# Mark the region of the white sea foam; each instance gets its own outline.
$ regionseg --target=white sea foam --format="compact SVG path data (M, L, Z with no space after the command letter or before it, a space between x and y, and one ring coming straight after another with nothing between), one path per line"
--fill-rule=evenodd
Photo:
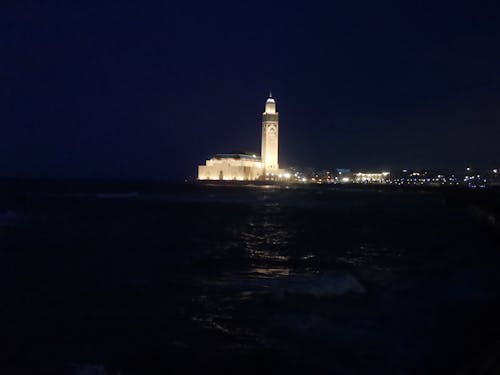
M342 271L334 271L318 274L291 274L287 268L285 272L278 272L274 269L270 269L266 274L261 267L257 273L255 268L252 273L253 277L248 279L232 280L229 286L235 288L249 290L269 292L278 298L283 298L288 295L299 295L319 297L331 297L352 294L362 294L366 292L365 288L353 275L348 272ZM214 283L220 286L226 283Z
M365 293L365 289L363 286L354 276L347 272L332 271L318 275L299 277L295 279L293 277L284 286L276 291L281 295L288 294L309 295L319 297L344 295L352 293L359 294Z

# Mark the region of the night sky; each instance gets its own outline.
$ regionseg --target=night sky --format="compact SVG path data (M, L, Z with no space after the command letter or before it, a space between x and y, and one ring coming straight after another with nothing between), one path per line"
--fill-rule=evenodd
M280 165L285 166L362 169L494 167L500 165L500 2L499 1L369 1L197 2L189 1L139 2L78 2L14 1L0 5L0 176L13 177L141 178L178 179L196 175L196 166L216 153L240 150L260 152L261 116L269 89L274 93L280 115Z

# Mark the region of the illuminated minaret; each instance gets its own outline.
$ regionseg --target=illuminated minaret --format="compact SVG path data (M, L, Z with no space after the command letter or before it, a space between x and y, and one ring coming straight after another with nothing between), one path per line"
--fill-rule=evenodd
M261 159L265 170L274 170L279 168L278 163L278 133L279 129L278 120L278 112L276 112L276 104L270 93L265 105L265 110L263 114L262 129Z

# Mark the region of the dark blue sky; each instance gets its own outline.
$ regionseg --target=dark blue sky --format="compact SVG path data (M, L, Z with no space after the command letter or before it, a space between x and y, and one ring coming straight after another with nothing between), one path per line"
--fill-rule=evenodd
M195 174L197 165L216 152L239 150L260 151L260 118L268 91L271 87L280 113L280 161L282 165L353 168L498 166L500 162L500 5L497 1L368 1L196 2L192 1L136 2L74 2L14 1L0 6L0 128L0 176L131 178L180 178Z

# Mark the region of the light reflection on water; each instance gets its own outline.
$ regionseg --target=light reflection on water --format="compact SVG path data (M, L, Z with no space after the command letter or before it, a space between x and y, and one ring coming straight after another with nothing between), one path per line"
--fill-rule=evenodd
M286 263L291 259L287 252L288 247L293 235L284 223L282 209L278 202L268 202L256 206L253 213L248 219L246 227L241 234L244 250L251 262L251 266L247 273L251 277L264 277L269 278L286 277L290 275L290 269ZM260 200L267 201L270 199L268 195L263 195Z
M274 268L267 267L263 268L252 268L248 271L250 275L254 275L257 277L269 277L271 278L286 277L290 276L290 270L288 267L284 267Z
M293 233L284 221L282 208L278 202L272 201L272 197L266 193L258 197L256 204L237 234L239 238L233 245L240 247L243 255L248 261L243 269L228 269L216 276L215 280L206 280L205 286L212 290L225 290L224 301L218 299L217 294L211 297L205 296L200 302L203 306L204 314L200 314L193 318L194 322L204 329L212 330L237 337L240 342L244 341L253 342L260 333L255 330L243 329L234 326L232 319L235 306L244 303L254 303L262 293L273 293L277 289L283 289L283 283L275 284L274 281L285 280L292 276L289 264L290 257L288 250L293 237ZM225 310L222 315L220 309Z

